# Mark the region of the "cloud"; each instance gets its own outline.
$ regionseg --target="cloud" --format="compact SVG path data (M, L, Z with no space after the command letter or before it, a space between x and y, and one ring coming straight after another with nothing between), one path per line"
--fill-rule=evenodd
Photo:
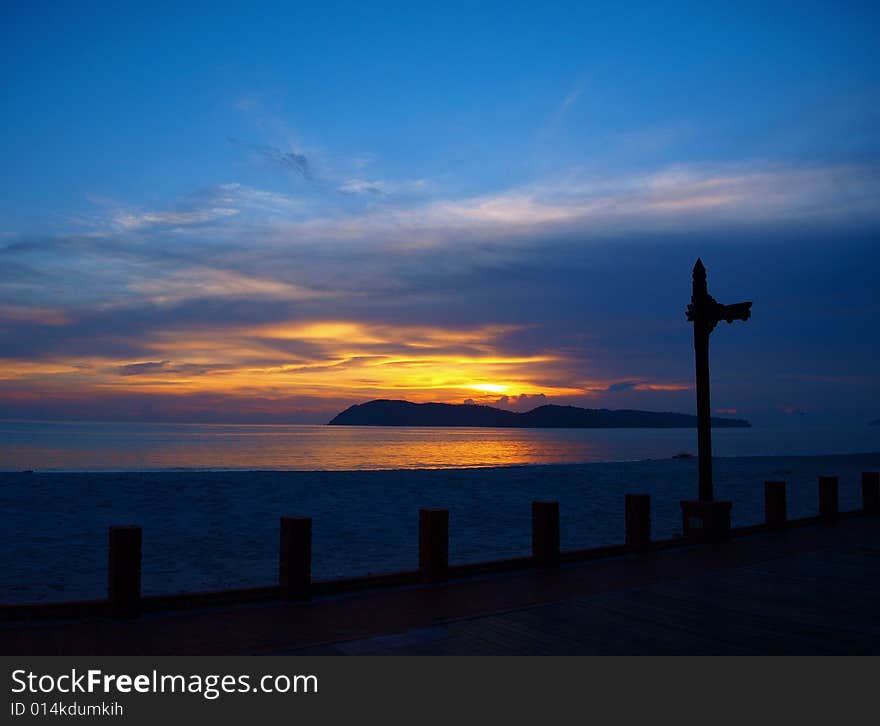
M528 394L523 393L518 395L509 396L505 395L494 401L492 405L511 410L523 412L545 405L550 402L548 398L544 393Z
M352 176L334 188L345 197L382 197L383 204L335 205L333 196L298 197L232 182L209 187L186 197L164 210L113 209L109 227L101 228L102 216L97 216L94 226L105 234L115 231L161 234L186 230L190 238L214 242L227 238L232 245L263 246L370 244L376 249L415 249L461 243L468 245L493 240L511 248L543 243L549 237L578 240L624 234L664 234L763 225L857 225L880 220L880 169L869 165L793 166L754 163L750 164L674 165L646 172L597 176L576 171L488 194L419 200L405 193L431 188L425 180L394 182Z
M806 416L808 413L807 407L803 406L791 405L786 405L780 407L781 412L787 416Z
M264 213L271 215L298 214L306 210L306 205L302 199L277 192L259 189L238 183L225 183L205 190L201 195L204 204L220 204L234 208L239 212Z
M347 179L338 187L338 191L345 194L358 194L367 193L381 196L387 194L386 189L381 181L372 181L360 179Z
M690 384L649 382L632 380L610 383L604 390L608 392L643 391L685 391L691 388Z
M305 154L295 151L285 151L274 146L253 144L243 142L233 137L227 137L228 141L235 145L241 146L255 152L266 162L294 171L305 179L312 180L313 175L310 163Z
M0 305L0 320L28 322L48 326L63 326L68 324L71 319L69 314L63 310L58 309L21 305Z
M212 222L237 214L239 210L228 208L214 207L205 209L187 211L141 212L143 213L121 212L115 215L112 220L115 225L125 231L136 231L148 229L169 228L202 225Z
M805 324L793 298L807 294L827 319L824 330L867 329L878 312L871 275L876 239L867 232L878 220L878 172L872 166L806 166L755 164L674 165L649 171L600 176L576 170L485 194L433 195L429 202L394 194L388 181L380 205L372 192L342 196L329 184L321 198L313 189L296 193L229 182L197 190L158 210L145 211L104 201L95 214L94 231L50 237L12 237L0 244L0 332L5 372L21 396L95 396L106 393L228 397L231 412L252 394L263 408L291 397L341 397L348 401L388 396L534 407L541 393L553 402L691 410L689 331L681 311L695 254L704 255L720 299L755 298L756 317L713 366L721 401L751 416L748 399L770 409L797 399L810 384L791 381L784 391L749 392L746 373L769 362L803 377L822 355L829 371L851 382L832 384L854 401L877 400L871 374L863 331L827 348L777 342L798 333ZM379 184L374 175L350 179ZM812 407L819 394L804 395Z
M221 364L197 364L187 363L177 364L167 360L155 362L151 361L127 364L116 367L115 370L122 376L156 376L160 375L177 376L197 376L227 370L228 366Z
M97 211L90 215L80 215L75 219L78 224L92 229L99 235L106 236L115 232L149 234L186 230L191 233L201 228L213 235L225 229L238 229L247 225L259 225L272 220L300 218L310 208L305 199L273 191L260 189L238 183L224 183L203 188L186 195L164 209L146 210L134 208L104 197L89 196Z
M876 201L880 194L880 170L870 166L788 166L759 164L676 165L649 172L600 176L574 173L488 194L436 200L414 205L385 205L355 213L318 216L280 226L278 231L302 239L343 241L366 240L397 242L419 239L447 242L505 238L518 244L525 236L543 235L576 236L580 241L589 236L626 233L661 233L762 224L855 224L879 219ZM371 183L359 181L351 186L353 190L367 191Z
M308 160L304 154L293 152L284 152L278 149L271 147L266 147L262 151L265 158L274 163L297 172L306 179L312 179L312 174Z
M156 330L140 336L138 342L145 356L127 360L116 359L101 350L100 339L95 339L88 354L75 357L57 355L42 361L5 358L0 380L15 385L14 396L17 401L87 399L93 396L176 395L184 399L208 395L226 397L226 404L246 413L254 408L249 399L260 400L260 407L284 408L286 399L297 397L360 400L379 397L407 398L418 401L461 400L462 391L509 389L537 393L511 397L512 405L545 399L537 388L561 395L578 393L577 389L556 387L556 366L564 361L548 356L521 357L503 352L505 331L489 327L404 329L380 324L370 326L353 321L312 321L292 323L284 328L217 324L171 330ZM488 394L478 398L489 403ZM0 392L14 390L6 386Z
M541 131L542 136L557 131L564 122L566 117L571 109L577 102L585 91L588 84L586 80L580 80L563 99Z
M426 179L418 179L397 181L381 180L376 179L372 180L359 178L347 178L336 187L338 192L348 195L360 195L364 194L384 197L390 195L409 195L423 193L431 189L432 185Z
M312 289L296 284L263 277L258 277L237 272L206 267L191 267L174 271L167 275L139 279L130 283L130 289L145 295L154 303L164 305L194 298L216 298L229 299L240 298L257 299L262 298L278 300L303 300L321 297L328 297L328 293Z
M577 101L583 93L586 87L586 83L581 83L572 90L565 98L559 108L556 115L559 118L563 117Z
M130 364L126 364L118 367L119 374L124 376L148 374L155 373L161 371L167 370L171 361L160 361L158 362L146 362Z

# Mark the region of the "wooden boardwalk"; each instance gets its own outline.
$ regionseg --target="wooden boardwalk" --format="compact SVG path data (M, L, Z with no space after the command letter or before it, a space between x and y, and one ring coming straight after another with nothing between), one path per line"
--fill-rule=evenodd
M880 517L857 517L833 525L810 525L779 533L761 533L739 537L726 544L687 547L563 566L549 571L532 570L465 579L440 585L411 586L322 598L301 604L276 602L150 614L131 621L97 618L63 621L6 622L0 625L0 651L4 654L236 654L512 654L811 653L880 654Z

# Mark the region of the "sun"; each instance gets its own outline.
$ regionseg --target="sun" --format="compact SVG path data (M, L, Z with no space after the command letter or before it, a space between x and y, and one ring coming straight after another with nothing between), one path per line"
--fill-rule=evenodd
M508 385L485 383L475 384L465 386L466 388L480 391L490 393L502 394L509 390L510 386Z

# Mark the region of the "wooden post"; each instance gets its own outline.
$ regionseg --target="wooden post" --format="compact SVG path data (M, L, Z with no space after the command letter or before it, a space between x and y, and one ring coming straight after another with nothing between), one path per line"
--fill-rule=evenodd
M108 597L112 614L116 617L136 617L140 612L141 583L142 528L134 525L110 526L109 535Z
M559 564L560 544L559 506L557 501L532 501L532 553L535 565L542 567L550 567Z
M639 548L644 547L650 543L651 537L650 504L650 494L625 494L625 518L626 544Z
M837 476L819 476L819 501L820 515L823 520L830 523L836 521L838 517L838 490L839 488Z
M862 472L862 503L863 511L868 514L880 514L880 472Z
M310 597L311 575L312 519L307 517L297 517L283 516L280 521L279 580L282 597L288 600L304 600Z
M419 566L424 580L431 582L438 582L446 580L448 575L448 541L449 511L445 509L419 509Z
M786 485L785 481L765 481L764 488L765 514L765 522L768 527L777 529L785 527L787 520Z

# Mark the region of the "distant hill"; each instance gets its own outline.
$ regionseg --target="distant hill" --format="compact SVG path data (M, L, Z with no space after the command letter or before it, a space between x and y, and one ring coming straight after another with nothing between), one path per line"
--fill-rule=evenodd
M544 405L524 413L518 413L482 405L429 403L418 404L400 400L374 400L363 404L353 405L332 419L328 425L385 426L413 426L551 428L696 428L697 416L675 413L628 410L589 409L570 406ZM750 423L743 419L712 418L712 427L749 427Z

